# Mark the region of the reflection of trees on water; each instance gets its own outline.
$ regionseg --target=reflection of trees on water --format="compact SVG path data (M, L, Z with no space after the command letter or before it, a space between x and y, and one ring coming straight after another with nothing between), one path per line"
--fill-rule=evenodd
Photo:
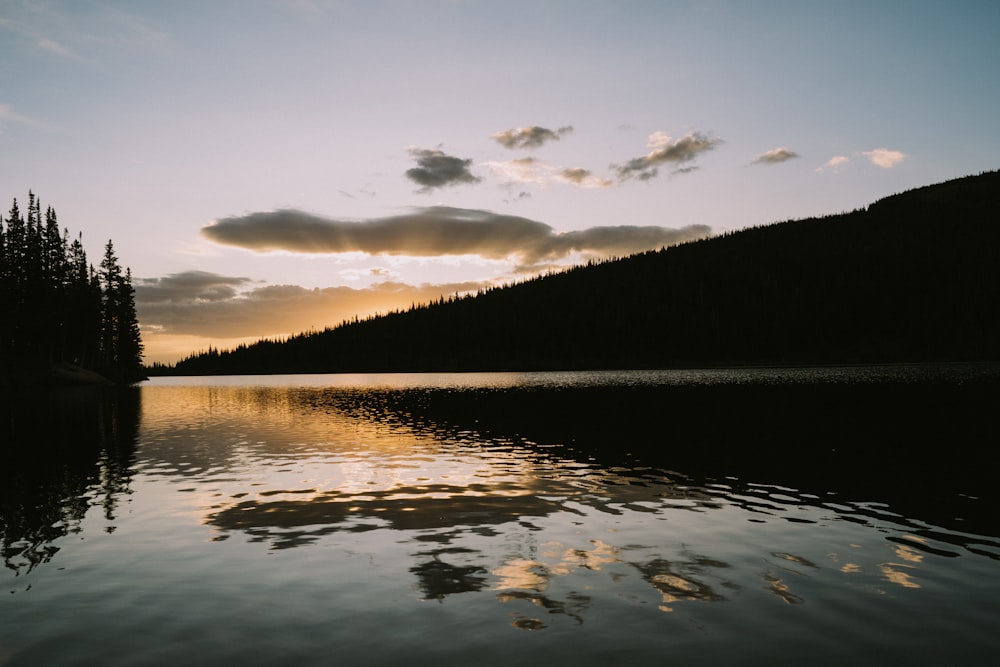
M0 404L0 440L3 444L4 465L0 467L0 546L5 566L18 574L24 574L50 560L59 549L55 542L60 538L80 530L80 522L91 507L102 506L107 532L112 532L121 497L129 492L139 420L139 390L134 388L108 389L81 387L51 389L4 395Z

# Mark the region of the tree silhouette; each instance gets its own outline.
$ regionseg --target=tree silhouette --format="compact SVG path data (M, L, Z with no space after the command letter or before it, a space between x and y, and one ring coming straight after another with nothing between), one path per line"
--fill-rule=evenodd
M4 315L0 323L0 374L42 370L60 363L70 363L98 371L114 380L129 382L142 377L141 357L143 349L136 314L130 269L122 272L110 240L107 244L99 273L88 262L80 235L70 243L67 229L60 232L56 212L50 206L42 216L41 201L29 191L27 217L23 216L15 198L5 221L0 216L0 307Z

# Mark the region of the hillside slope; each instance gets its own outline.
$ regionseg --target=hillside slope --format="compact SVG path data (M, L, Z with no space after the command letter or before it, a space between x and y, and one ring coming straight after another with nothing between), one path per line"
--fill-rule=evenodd
M173 371L186 374L610 368L647 368L712 364L846 363L1000 359L1000 172L988 172L891 196L854 212L760 226L701 241L574 269L519 284L294 337L286 341L264 341L225 352L211 351L180 361Z

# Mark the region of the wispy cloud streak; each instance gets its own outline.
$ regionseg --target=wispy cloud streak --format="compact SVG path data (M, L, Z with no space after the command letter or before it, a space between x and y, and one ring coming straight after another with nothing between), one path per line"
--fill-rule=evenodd
M501 162L491 161L482 164L489 168L505 180L520 183L531 183L544 187L553 182L560 182L583 188L606 188L615 185L612 180L593 174L590 170L578 167L568 168L549 164L532 157Z
M46 129L47 127L45 123L39 120L18 113L9 105L0 103L0 133L2 133L6 124L10 123L17 124L38 129Z

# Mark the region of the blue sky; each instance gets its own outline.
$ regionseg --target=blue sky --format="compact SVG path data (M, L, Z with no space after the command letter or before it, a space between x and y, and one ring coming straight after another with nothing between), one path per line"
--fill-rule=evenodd
M796 2L517 0L352 1L348 0L0 1L0 194L23 201L31 188L74 234L80 230L93 260L109 237L134 275L148 360L172 361L198 349L305 330L610 254L616 255L752 225L854 209L890 193L998 167L1000 152L1000 2Z

